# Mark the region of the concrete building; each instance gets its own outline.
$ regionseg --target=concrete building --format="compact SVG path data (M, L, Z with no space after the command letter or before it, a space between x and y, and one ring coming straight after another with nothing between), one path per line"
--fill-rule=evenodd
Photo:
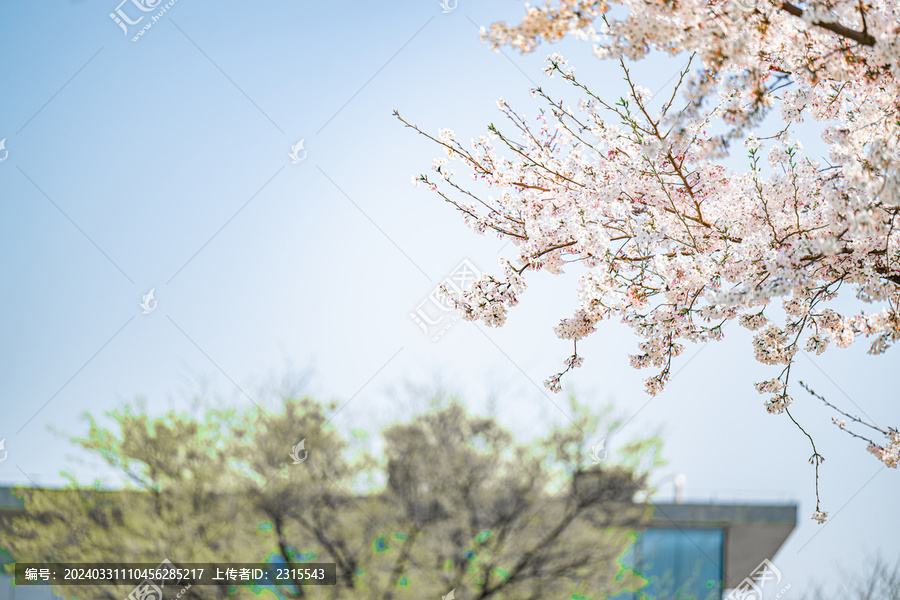
M702 600L719 600L728 591L741 586L745 589L764 586L774 587L781 584L781 575L774 563L760 571L765 561L774 562L774 556L796 526L797 505L673 504L656 504L654 515L649 527L641 533L625 558L625 562L650 582L639 594L619 594L616 600L630 600L644 596L653 599L672 598Z

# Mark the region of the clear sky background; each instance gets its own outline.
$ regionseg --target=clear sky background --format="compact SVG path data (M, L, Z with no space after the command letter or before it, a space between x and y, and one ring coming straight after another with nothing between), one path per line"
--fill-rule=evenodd
M497 255L512 256L502 239L475 235L440 198L410 185L410 175L427 172L438 149L391 117L393 109L430 132L448 126L466 141L502 120L494 102L501 97L530 117L540 104L527 93L537 84L561 98L576 98L560 79L547 80L540 71L547 53L562 51L585 82L614 101L625 90L614 64L591 58L589 45L570 40L523 57L509 50L497 54L479 41L478 26L521 17L524 5L514 0L461 0L454 11L443 14L436 0L336 3L179 0L135 43L109 17L117 0L33 2L6 0L0 6L0 139L6 138L7 159L0 164L0 433L10 457L0 465L0 484L62 485L61 470L115 485L113 474L68 441L87 430L84 412L100 415L144 396L149 414L192 409L194 393L230 406L274 405L259 389L296 369L312 373L301 386L318 398L348 403L333 422L344 432L360 426L371 433L428 407L409 390L410 385L458 391L473 412L494 415L525 441L566 420L566 396L549 394L540 382L560 368L571 348L554 336L551 327L577 307L575 271L562 277L539 272L502 330L460 321L435 343L408 316L464 258L482 270L498 272ZM900 479L830 424L831 412L798 390L794 412L826 457L819 486L830 521L821 527L810 519L815 503L809 443L786 416L768 415L751 384L773 373L753 360L749 333L730 324L725 342L687 348L666 391L652 400L643 393L643 374L627 367L636 341L625 327L609 322L581 346L586 364L568 377L569 388L594 409L612 400L629 422L610 443L662 432L669 465L659 473L660 501L672 500L671 476L687 475L686 501L799 501L798 527L774 560L797 599L816 581L828 583L862 570L869 556L897 559L900 527L896 508ZM869 358L864 344L818 357L799 357L796 378L883 427L900 423L896 399L896 351ZM634 64L633 78L652 91L668 92L681 61L656 57ZM303 138L307 159L292 165L288 152ZM138 303L154 288L157 309L145 316ZM121 9L134 19L141 13L129 2Z

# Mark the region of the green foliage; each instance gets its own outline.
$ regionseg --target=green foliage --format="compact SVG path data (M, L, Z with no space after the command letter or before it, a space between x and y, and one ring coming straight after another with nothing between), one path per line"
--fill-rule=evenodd
M26 500L24 510L0 517L0 543L17 561L128 562L264 562L277 558L293 566L312 561L337 564L337 586L286 586L275 592L243 586L231 590L195 585L184 598L250 598L258 595L287 598L439 598L455 588L457 598L506 600L545 597L593 599L640 587L645 581L618 563L647 515L648 506L633 503L634 494L645 486L647 473L635 469L659 464L659 439L641 440L626 445L622 463L584 466L584 431L596 431L601 419L570 398L574 423L553 429L548 437L530 445L519 444L494 419L472 416L456 401L383 430L384 461L361 451L348 458L348 442L328 423L327 408L309 398L283 400L281 412L209 410L203 422L171 412L158 419L126 410L109 413L120 429L115 433L102 429L92 417L87 438L72 440L125 473L130 486L113 492L79 485L72 477L68 487L58 490L17 488ZM56 589L63 597L122 599L131 591L129 586L81 586ZM349 491L360 474L382 471L387 483L362 495ZM296 465L289 455L291 448L304 438L309 458Z

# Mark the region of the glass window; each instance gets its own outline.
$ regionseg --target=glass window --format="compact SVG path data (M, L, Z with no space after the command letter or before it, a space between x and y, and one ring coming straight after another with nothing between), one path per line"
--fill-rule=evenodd
M650 581L636 593L622 593L614 596L615 600L720 600L722 588L723 530L696 528L686 529L664 528L651 528L640 533L637 540L623 558L623 564Z

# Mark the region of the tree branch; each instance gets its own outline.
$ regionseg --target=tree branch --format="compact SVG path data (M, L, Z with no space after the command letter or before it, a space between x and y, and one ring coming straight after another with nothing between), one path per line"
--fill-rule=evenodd
M812 24L837 34L842 37L852 40L864 46L874 46L876 41L874 37L867 33L864 26L864 31L856 31L838 23L822 21L813 21ZM789 2L782 2L780 9L794 16L802 18L804 10Z

